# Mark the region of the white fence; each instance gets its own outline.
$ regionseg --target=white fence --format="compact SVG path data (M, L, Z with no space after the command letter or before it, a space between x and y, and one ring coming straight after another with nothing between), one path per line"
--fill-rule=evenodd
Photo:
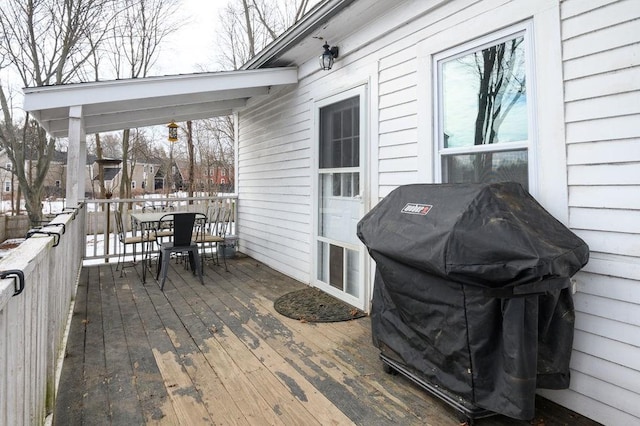
M118 239L115 220L113 215L122 212L124 224L127 232L131 231L130 213L134 211L186 211L206 213L209 206L216 203L224 206L232 211L231 219L230 234L237 235L237 224L236 217L237 195L205 197L160 197L140 199L131 199L87 200L86 230L87 238L86 243L85 264L91 264L97 262L104 262L116 257L121 249Z
M63 341L81 268L85 245L85 207L81 206L70 213L59 215L51 223L34 234L0 261L0 271L16 271L16 275L0 280L0 425L28 425L43 424L53 407L57 374L64 349ZM24 277L24 290L19 294L13 296L20 280L13 279L22 273Z

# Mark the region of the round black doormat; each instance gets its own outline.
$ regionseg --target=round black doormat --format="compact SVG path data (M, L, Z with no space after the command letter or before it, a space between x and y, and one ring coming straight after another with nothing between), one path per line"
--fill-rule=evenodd
M277 299L274 303L274 308L281 314L287 317L307 322L334 322L351 320L365 316L364 312L321 291L316 288L310 287L302 290L294 291L286 294Z

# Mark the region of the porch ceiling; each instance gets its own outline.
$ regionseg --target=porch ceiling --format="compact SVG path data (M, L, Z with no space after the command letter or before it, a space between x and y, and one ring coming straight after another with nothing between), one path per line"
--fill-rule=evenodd
M268 95L273 86L296 84L298 80L297 68L293 67L219 72L108 81L28 88L24 89L24 110L28 112L54 137L68 137L70 109L77 106L82 107L83 131L87 134L166 124L172 121L180 122L226 115L244 107L250 98Z

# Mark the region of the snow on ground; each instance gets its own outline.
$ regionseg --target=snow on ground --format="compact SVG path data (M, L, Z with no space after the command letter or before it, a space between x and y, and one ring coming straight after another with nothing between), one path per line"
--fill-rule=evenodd
M14 239L10 239L6 240L0 244L0 259L4 257L13 249L20 245L24 240L24 238L18 238Z

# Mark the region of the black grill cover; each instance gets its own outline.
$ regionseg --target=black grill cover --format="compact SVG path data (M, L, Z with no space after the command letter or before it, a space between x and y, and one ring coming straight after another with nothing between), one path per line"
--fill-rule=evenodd
M402 363L432 383L450 391L479 407L519 419L529 419L534 417L535 388L563 389L569 386L569 363L573 337L574 311L569 285L571 277L588 262L589 249L585 243L546 211L517 183L476 184L408 185L394 190L358 223L358 236L367 247L376 264L372 313L373 342L385 355Z

